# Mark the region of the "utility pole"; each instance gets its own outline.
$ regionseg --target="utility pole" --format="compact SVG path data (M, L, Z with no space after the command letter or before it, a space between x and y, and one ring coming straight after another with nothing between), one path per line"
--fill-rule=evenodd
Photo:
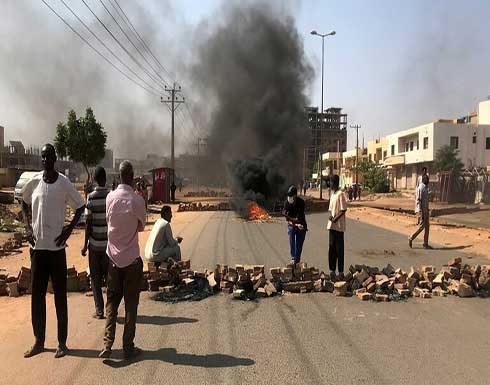
M200 162L200 147L201 143L205 144L205 142L206 138L202 138L198 137L197 140L197 173L196 177L197 189L198 194L200 190L199 182L200 166L199 168Z
M358 134L359 132L359 128L361 128L361 125L357 124L356 125L352 125L349 127L357 129L356 130L356 169L355 180L356 186L358 183L358 158L359 142L359 138Z
M175 124L175 112L179 106L181 104L185 102L185 99L182 97L179 98L178 94L181 93L181 85L177 89L174 81L172 88L170 89L165 85L165 90L169 96L165 99L161 96L161 102L166 103L170 110L171 114L171 167L173 171L172 183L175 183L175 142L174 138Z

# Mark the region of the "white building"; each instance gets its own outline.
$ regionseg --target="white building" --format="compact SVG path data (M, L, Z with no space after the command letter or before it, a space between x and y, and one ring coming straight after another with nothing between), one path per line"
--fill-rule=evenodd
M381 163L387 167L392 189L413 189L416 185L417 175L421 175L422 167L426 166L432 175L431 169L437 150L447 144L458 150L458 156L467 168L490 166L490 100L479 104L478 113L463 118L451 120L439 120L386 136L385 144L386 148L382 151L384 156Z

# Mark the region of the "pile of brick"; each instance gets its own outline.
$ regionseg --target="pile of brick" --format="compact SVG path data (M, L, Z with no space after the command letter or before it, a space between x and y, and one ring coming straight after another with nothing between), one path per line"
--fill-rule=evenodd
M297 264L290 264L285 267L270 268L270 272L272 276L272 281L278 290L287 292L300 293L305 293L313 291L320 292L334 292L334 285L329 276L314 267L308 267L306 262L302 262Z
M249 299L257 297L269 297L277 294L277 288L267 279L265 275L264 265L248 265L236 264L234 267L219 263L213 271L207 271L207 278L210 286L218 288L225 293L233 293L234 298L241 299Z
M160 266L157 264L150 262L148 264L148 270L143 271L143 278L141 288L142 291L169 291L182 282L186 282L190 283L188 279L192 279L196 273L190 269L190 260L179 261L177 267L174 269L169 269L165 266Z
M30 268L22 267L18 274L12 274L3 269L0 269L0 296L4 296L17 297L24 294L31 294L31 272ZM77 272L74 266L67 269L67 292L83 292L91 290L88 271ZM48 283L47 291L52 294L53 292L51 279Z
M17 297L23 294L31 294L31 272L29 268L23 267L18 274L13 274L5 270L0 269L0 296L4 296Z
M221 202L214 204L197 202L193 202L189 203L180 203L177 210L178 212L189 211L227 211L231 210L230 204L227 202Z
M5 241L1 246L0 244L0 256L7 254L22 247L23 237L24 237L22 232L14 232L10 238Z
M490 265L462 265L462 258L454 258L444 265L438 272L434 266L422 266L418 269L413 267L408 273L399 268L395 269L389 264L383 269L362 265L351 266L342 281L335 282L335 295L344 296L353 294L364 300L387 301L410 297L431 298L435 296L445 296L452 294L462 297L468 297L479 296L486 297L490 296Z

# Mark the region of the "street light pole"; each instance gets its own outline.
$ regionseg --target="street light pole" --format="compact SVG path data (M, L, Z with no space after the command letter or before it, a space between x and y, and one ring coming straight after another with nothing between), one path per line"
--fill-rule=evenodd
M322 158L323 142L324 115L324 104L323 106L324 98L324 38L328 36L332 36L336 34L336 32L332 31L326 34L320 34L315 30L311 31L311 35L318 36L322 38L322 66L321 89L321 107L320 116L321 120L320 125L320 132L319 155L319 167L318 171L320 183L320 197L319 195L320 200L323 199L323 191L322 174L323 162Z
M358 134L359 132L359 128L361 128L361 125L357 124L356 125L352 125L349 127L357 129L356 130L356 168L355 181L357 186L358 184L358 158L359 142L359 138Z

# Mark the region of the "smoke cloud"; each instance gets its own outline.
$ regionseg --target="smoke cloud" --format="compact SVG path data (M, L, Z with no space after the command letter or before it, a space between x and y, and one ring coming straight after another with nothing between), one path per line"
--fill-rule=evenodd
M299 182L301 174L303 147L309 139L305 124L304 106L307 102L304 92L314 73L305 58L302 42L296 28L294 19L287 11L278 9L265 2L236 6L226 6L215 22L205 33L196 47L197 61L191 69L194 84L208 106L210 111L206 125L209 133L207 144L209 156L214 157L215 167L207 172L222 174L227 170L235 191L242 193L257 193L269 199L284 195L286 184Z
M98 120L102 123L108 134L108 147L114 149L116 156L142 159L149 153L170 156L170 115L166 106L160 102L160 97L148 93L126 79L84 43L56 16L40 1L2 0L2 14L0 52L0 82L0 125L5 126L6 138L12 140L23 140L26 145L40 145L54 139L57 121L66 120L68 111L73 108L78 114L83 115L87 106L91 106ZM176 68L177 48L171 41L177 35L166 30L184 30L185 25L167 1L132 2L119 0L135 26L158 58L169 68ZM147 82L155 83L126 55L81 2L67 0L65 1L114 52ZM93 37L59 1L47 0L49 4L110 60L127 72ZM98 1L85 0L115 35L141 63L147 66ZM186 135L179 135L176 144L177 152L185 152L191 127L187 124ZM178 112L176 132L183 133L182 115ZM117 16L109 0L103 0L110 11ZM165 26L156 20L166 19Z

